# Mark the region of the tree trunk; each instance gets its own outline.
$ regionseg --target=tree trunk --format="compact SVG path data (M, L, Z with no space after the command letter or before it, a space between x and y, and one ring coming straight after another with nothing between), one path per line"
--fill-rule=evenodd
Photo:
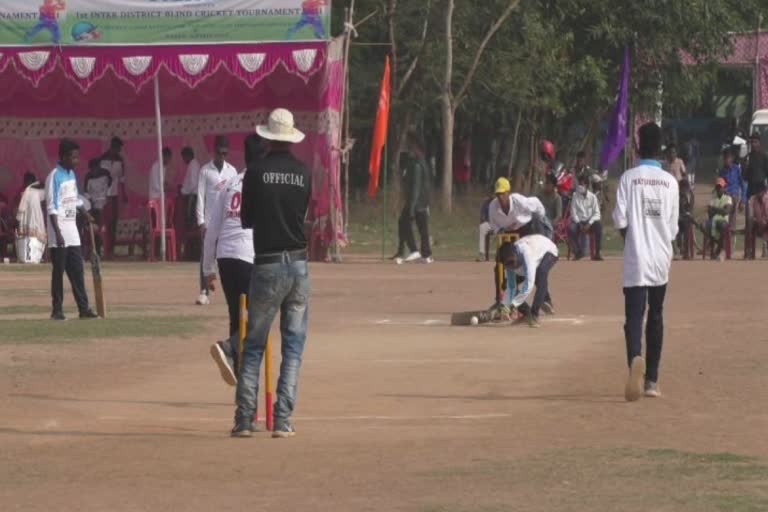
M443 145L443 172L442 195L442 205L443 211L450 214L452 210L453 168L453 150L454 128L454 111L452 107L450 98L446 92L442 102Z
M442 100L443 142L443 173L442 196L442 207L445 212L452 213L453 147L455 109L452 94L453 68L453 39L452 20L455 7L455 0L448 0L446 8L446 25L445 38L446 58Z

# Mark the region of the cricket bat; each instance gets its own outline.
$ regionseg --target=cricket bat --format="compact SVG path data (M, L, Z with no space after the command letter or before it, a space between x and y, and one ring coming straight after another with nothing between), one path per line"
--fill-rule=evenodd
M101 272L101 262L96 247L93 223L89 223L92 252L91 250L91 267L92 273L96 306L98 315L102 318L106 318L106 306L103 288L103 282Z
M493 319L492 314L487 310L483 310L479 311L470 311L454 313L451 317L451 326L467 326L472 325L472 317L477 318L479 324L490 323Z

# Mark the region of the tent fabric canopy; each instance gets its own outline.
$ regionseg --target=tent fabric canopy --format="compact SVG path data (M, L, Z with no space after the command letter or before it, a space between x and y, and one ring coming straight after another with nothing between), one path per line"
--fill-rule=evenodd
M269 43L253 45L169 46L85 47L17 48L0 48L0 72L12 64L17 74L25 78L37 86L43 77L54 71L57 66L61 66L66 77L78 85L83 92L87 91L110 70L120 79L131 84L136 91L153 79L162 68L190 87L195 87L223 66L227 68L230 74L238 78L251 87L273 73L279 65L306 81L325 66L327 43Z
M315 237L326 249L333 241L344 242L339 176L340 111L343 85L342 40L326 42L311 42L159 47L132 47L0 48L0 155L0 189L10 198L18 192L24 171L31 170L42 179L55 165L58 140L63 137L75 138L81 145L81 164L77 172L81 184L89 160L103 153L113 135L124 139L129 203L121 211L121 216L140 217L145 211L150 166L157 160L157 126L154 114L154 91L145 85L157 77L161 85L163 145L171 147L175 157L166 180L171 194L184 179L184 166L178 155L182 146L192 146L201 164L209 160L213 135L229 135L232 146L230 160L238 169L243 167L242 140L258 123L264 123L271 109L282 107L293 110L298 126L308 137L294 151L313 171L313 195L309 215Z

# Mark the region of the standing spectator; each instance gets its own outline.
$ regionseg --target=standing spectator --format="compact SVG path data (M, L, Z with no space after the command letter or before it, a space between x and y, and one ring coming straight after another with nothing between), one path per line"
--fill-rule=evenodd
M106 206L108 201L108 192L112 182L112 178L108 170L102 168L99 159L92 159L89 163L89 170L85 177L84 183L85 197L90 201L91 205L90 213L94 220L94 223L99 227L103 226L103 210ZM102 254L102 239L100 230L96 230L96 247L92 250L96 250L98 254Z
M623 283L626 321L624 326L629 374L625 388L625 399L630 402L638 400L644 393L649 397L662 396L658 387L659 370L663 341L663 308L673 253L672 246L678 232L679 206L679 182L662 170L661 165L657 160L661 150L661 128L654 123L648 123L639 128L639 166L624 172L619 182L613 218L615 227L619 229L625 241L623 263ZM647 302L649 308L646 325L647 365L642 356L643 324Z
M718 174L725 182L725 193L732 198L732 206L728 221L731 228L735 227L736 211L744 211L747 200L747 191L743 181L741 166L734 162L733 154L731 150L727 148L723 152L723 167L719 170ZM732 245L734 241L732 238Z
M229 180L237 176L237 170L225 161L229 153L229 141L225 136L217 135L214 141L214 156L213 160L201 168L198 182L196 212L197 222L203 241L205 237L206 227L211 214L211 210L218 196L224 188ZM201 258L199 274L200 294L196 302L197 305L206 305L210 303L208 286L203 271Z
M701 155L699 142L694 136L684 145L684 161L691 189L695 189L696 177L696 173L700 160Z
M695 223L693 216L693 211L695 203L695 197L686 178L679 183L679 206L678 229L678 234L676 238L675 251L676 258L683 254L684 259L689 259L690 255L686 250L689 245L693 243L693 240L688 240L688 237L693 235L693 231L689 229L691 225Z
M100 167L109 171L111 178L111 183L108 193L108 201L103 211L104 222L107 227L108 236L113 243L109 245L112 253L117 233L117 226L119 218L119 198L126 204L128 200L125 185L126 167L122 153L124 146L123 141L118 137L113 137L110 142L110 146L106 153L100 157ZM112 257L113 253L107 256Z
M575 253L575 260L582 259L586 250L585 245L585 240L588 233L592 236L595 248L595 253L591 260L598 261L603 261L601 254L602 229L600 205L596 195L588 189L589 177L585 175L580 178L577 189L572 198L570 224L568 228L569 239Z
M762 149L761 144L761 140L759 134L753 134L749 137L750 151L743 169L743 178L747 185L747 209L749 206L749 200L756 194L760 192L764 189L768 175L768 157ZM747 222L747 231L753 230L750 224L752 216L748 210L745 215Z
M723 236L726 230L731 228L729 222L733 209L733 205L732 198L725 193L726 181L722 178L717 178L713 196L708 207L708 220L706 224L706 236L712 240L712 259L719 255L723 248Z
M73 141L64 138L59 144L59 164L48 176L45 187L47 211L49 218L47 233L51 256L52 270L51 292L52 296L52 320L65 320L63 309L63 275L66 270L77 305L81 319L97 318L96 314L90 309L84 279L84 267L80 244L80 238L76 224L77 209L82 209L82 203L78 197L77 182L74 170L79 163L79 146ZM90 215L83 211L83 215L87 222L93 221Z
M268 335L276 314L280 312L281 347L282 359L274 409L274 438L294 437L295 431L291 419L295 408L299 375L306 341L309 309L310 282L304 222L310 201L312 176L308 168L291 154L291 146L304 140L304 134L295 128L293 115L288 110L278 109L270 114L267 126L259 125L256 133L270 141L270 151L266 156L249 165L244 178L241 212L243 229L253 229L254 269L251 278L248 319L249 328L236 393L235 425L232 431L232 437L250 437L254 429L252 424L258 393L259 375Z
M675 144L671 144L667 147L666 156L667 157L664 168L668 172L673 175L678 183L684 178L686 177L686 168L683 160L678 157L677 148Z
M159 200L162 195L164 190L166 196L168 196L168 183L167 178L172 156L171 148L165 147L162 150L162 173L161 170L160 162L155 162L150 170L149 183L149 189L148 196L150 200Z
M563 210L563 200L557 191L557 180L553 175L548 175L545 181L544 187L541 193L539 193L537 197L544 207L546 216L553 227L561 221Z
M453 165L453 172L457 193L462 196L467 193L471 176L471 143L469 139L465 139L457 144L454 150Z
M594 175L598 172L594 170L587 164L586 157L586 152L582 151L579 151L576 156L576 161L574 170L573 174L577 180L584 176L591 180L593 175Z
M408 151L403 157L406 163L405 179L406 189L406 203L399 220L399 238L407 247L410 254L403 259L402 257L396 259L397 264L416 261L420 260L425 263L432 263L433 261L430 243L428 222L430 211L431 174L428 167L423 149L415 134L410 133L408 137ZM421 251L417 250L412 224L415 220L421 239Z
M34 174L27 172L24 176L24 190L21 197L16 215L17 225L16 239L21 243L21 250L16 251L24 254L16 254L20 263L40 263L45 249L47 237L46 228L42 207L42 203L45 199L44 185L40 184Z
M762 191L755 193L750 200L749 210L751 213L751 223L752 228L751 235L756 247L757 240L765 241L768 237L768 189L764 186ZM749 259L755 259L755 254L753 248L748 246L746 253ZM766 258L766 252L764 247L761 257Z
M478 256L477 261L480 262L488 260L488 251L487 242L489 234L493 232L493 230L489 221L489 208L494 196L491 193L483 202L480 213L479 235Z
M200 170L201 166L195 156L193 149L190 147L184 147L181 152L182 159L186 166L186 170L183 182L181 188L181 194L185 200L185 220L188 226L196 225L196 202Z

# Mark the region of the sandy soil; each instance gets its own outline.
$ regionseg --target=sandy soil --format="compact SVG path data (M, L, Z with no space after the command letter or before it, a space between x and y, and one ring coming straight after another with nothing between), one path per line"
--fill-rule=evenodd
M768 338L763 334L768 298L764 292L766 266L761 262L675 262L666 311L666 342L661 381L664 399L628 404L623 402L624 352L620 261L560 263L553 273L552 289L558 313L539 329L502 327L453 328L447 325L450 312L485 307L491 303L491 270L487 264L453 263L401 267L365 262L314 266L310 335L302 377L294 440L273 440L263 433L250 440L230 439L233 391L221 381L206 349L225 329L225 309L220 294L208 308L194 307L196 268L188 264L164 271L141 265L106 268L109 298L118 315L148 314L204 315L208 319L199 335L183 338L117 338L60 344L13 344L0 342L0 511L117 511L304 510L461 512L466 511L626 510L703 511L768 509L768 435ZM0 307L47 304L47 267L34 272L0 272ZM48 318L42 310L0 318Z

